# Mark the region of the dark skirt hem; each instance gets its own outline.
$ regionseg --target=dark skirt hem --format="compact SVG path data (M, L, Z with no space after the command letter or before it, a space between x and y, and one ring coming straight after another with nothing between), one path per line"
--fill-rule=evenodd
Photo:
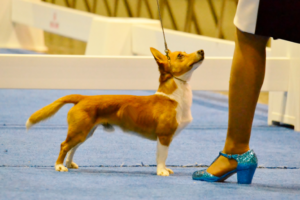
M291 0L287 1L279 0L260 0L257 17L257 21L256 25L255 34L265 36L272 37L275 39L281 39L297 43L300 43L300 22L299 24L300 16L300 0Z

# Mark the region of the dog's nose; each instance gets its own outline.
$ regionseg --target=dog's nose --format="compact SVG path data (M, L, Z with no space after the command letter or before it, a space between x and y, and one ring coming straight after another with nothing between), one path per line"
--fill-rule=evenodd
M197 53L203 56L204 55L204 51L202 50L198 50Z

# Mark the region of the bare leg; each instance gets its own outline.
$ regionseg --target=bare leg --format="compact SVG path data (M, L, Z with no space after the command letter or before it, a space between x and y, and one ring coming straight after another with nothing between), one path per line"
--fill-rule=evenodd
M229 154L242 154L249 150L249 144L251 133L251 129L255 110L260 90L264 80L266 56L265 48L269 38L242 32L237 29L236 31L235 48L230 78L229 99L229 116L227 136L223 152ZM230 160L222 156L220 156L206 171L214 175L219 176L236 168L237 164L235 160Z
M162 145L158 137L157 140L157 175L164 176L169 176L169 174L173 174L173 171L170 169L166 168L166 167L165 163L168 155L168 152L169 146Z

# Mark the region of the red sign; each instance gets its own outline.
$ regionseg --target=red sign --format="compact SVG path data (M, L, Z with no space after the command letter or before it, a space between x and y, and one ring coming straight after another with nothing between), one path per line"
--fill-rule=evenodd
M53 18L51 22L50 20L50 27L56 29L60 28L59 27L59 24L57 20L57 16L55 12L53 14Z

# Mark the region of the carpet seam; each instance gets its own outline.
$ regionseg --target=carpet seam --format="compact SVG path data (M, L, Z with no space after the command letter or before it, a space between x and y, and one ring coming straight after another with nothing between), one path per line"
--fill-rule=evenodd
M127 168L134 167L132 168L143 167L157 167L157 165L146 165L142 164L140 165L91 165L87 166L83 165L78 167L89 168ZM38 168L49 167L53 167L55 166L41 165L0 165L0 168ZM172 167L177 168L175 167L182 168L198 168L196 167L202 168L206 168L210 166L208 165L200 165L196 164L198 165L165 165L168 167ZM256 168L261 169L300 169L300 167L289 167L285 166L271 167L259 166Z

